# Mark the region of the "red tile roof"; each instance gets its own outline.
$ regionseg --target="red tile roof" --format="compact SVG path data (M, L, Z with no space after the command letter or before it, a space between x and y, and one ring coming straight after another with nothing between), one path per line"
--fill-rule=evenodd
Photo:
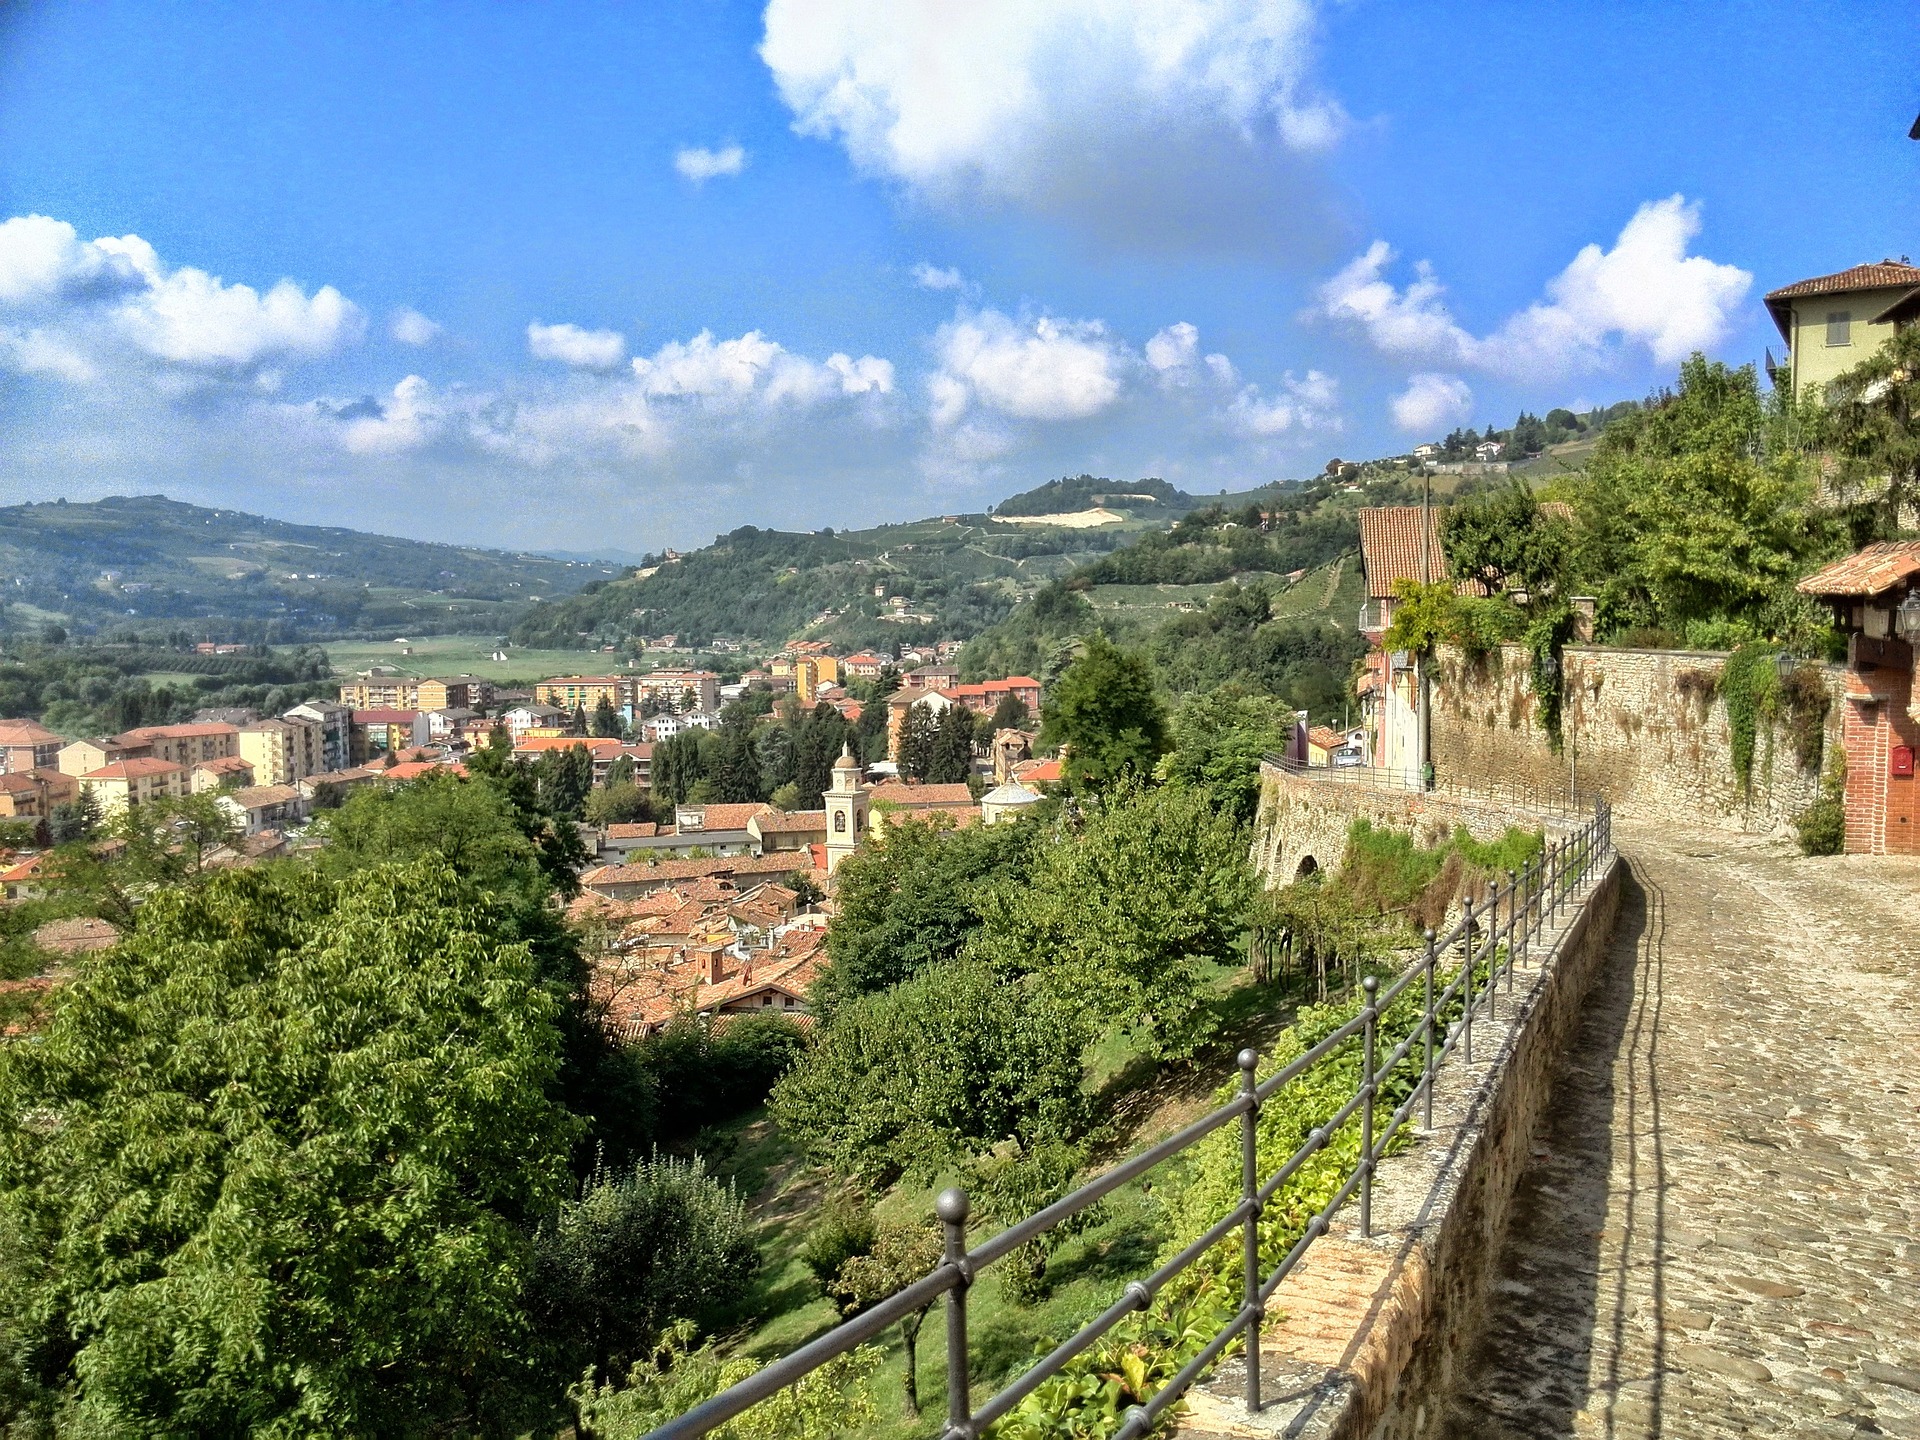
M129 780L147 776L182 773L184 768L172 762L149 757L137 757L132 759L117 761L85 774L81 778L91 780Z
M762 857L740 856L669 860L654 864L603 866L588 870L580 877L583 887L654 882L660 884L711 876L786 874L805 867L797 851Z
M443 771L462 778L468 774L466 767L460 764L442 764L430 761L412 761L394 765L379 774L379 778L392 782L402 782L418 779L426 775Z
M560 737L524 737L515 742L514 751L521 754L570 749L575 746L584 746L595 759L614 759L622 750L621 742L617 738L603 737L564 736Z
M680 806L681 810L699 811L702 817L699 827L681 827L680 834L687 835L708 832L745 830L750 819L772 809L763 802L710 804L703 806Z
M238 735L239 727L229 724L215 723L185 724L143 726L129 730L114 738L116 742L128 745L138 745L156 738L195 738L225 735Z
M0 746L19 746L64 743L60 736L31 719L0 720Z
M827 813L824 809L787 812L769 809L754 817L754 827L763 834L774 833L803 833L813 831L824 831L827 827Z
M964 783L935 784L909 781L891 780L874 787L870 793L872 801L889 803L902 809L966 806L974 804L970 788Z
M1859 265L1842 271L1797 282L1770 292L1764 297L1764 302L1783 338L1791 344L1791 300L1821 295L1839 295L1880 289L1920 287L1920 267L1884 259L1882 262Z
M606 835L609 840L651 838L659 834L659 825L655 822L611 823L606 828Z
M1364 571L1370 599L1391 598L1395 582L1410 580L1417 583L1445 581L1450 574L1438 531L1443 507L1426 509L1423 561L1422 506L1363 507L1358 514ZM1475 581L1456 583L1455 590L1463 594L1485 594L1484 588Z
M1894 588L1920 571L1920 540L1896 540L1871 544L1853 555L1829 565L1798 582L1797 590L1812 596L1873 596Z

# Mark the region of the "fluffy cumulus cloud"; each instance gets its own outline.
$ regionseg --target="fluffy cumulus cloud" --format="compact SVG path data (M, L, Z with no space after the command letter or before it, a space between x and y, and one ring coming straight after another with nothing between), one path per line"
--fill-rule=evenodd
M389 321L389 332L394 339L409 346L423 347L431 343L441 332L442 327L417 310L406 307L402 307L393 312Z
M682 177L697 184L719 177L739 176L747 164L747 153L740 145L731 145L716 150L702 147L681 148L675 155L674 167Z
M1659 365L1673 365L1695 349L1710 349L1727 335L1753 280L1750 273L1688 252L1701 227L1700 207L1676 195L1640 206L1609 250L1590 243L1545 288L1545 295L1486 336L1476 336L1459 323L1446 304L1443 287L1425 261L1415 265L1414 278L1402 288L1386 277L1395 253L1378 240L1321 288L1319 303L1327 316L1360 327L1381 351L1523 379L1603 368L1616 360L1623 346L1643 347Z
M526 329L529 351L536 359L554 361L583 370L610 370L618 366L626 356L626 340L619 332L608 330L588 330L572 323L546 324L533 320Z
M200 268L167 266L149 243L135 235L82 241L71 224L30 214L0 223L0 358L17 369L84 384L105 372L137 367L184 384L220 378L261 379L273 367L330 356L365 333L362 312L330 285L309 294L291 280L281 280L263 292L245 284L230 284Z
M1099 321L1065 321L1044 317L1021 324L996 311L986 310L960 317L942 327L934 341L939 368L929 383L935 426L951 426L975 404L1018 419L1044 421L1079 420L1098 414L1120 398L1125 359L1122 349Z
M1456 427L1471 416L1473 394L1467 383L1457 376L1433 372L1422 372L1411 376L1405 390L1391 399L1390 410L1394 423L1403 430L1416 433L1431 434Z
M1272 439L1294 432L1323 432L1341 430L1338 381L1322 371L1309 369L1302 378L1286 373L1273 396L1264 395L1258 386L1245 386L1235 397L1227 413L1236 430L1249 438Z
M1317 92L1310 78L1317 19L1315 0L1047 0L982 0L958 7L947 0L902 0L880 7L863 0L770 0L761 52L800 133L839 141L857 165L943 204L981 197L1160 240L1195 230L1191 222L1205 213L1213 231L1237 228L1240 184L1257 175L1302 218L1290 157L1312 157L1334 143L1346 123L1339 106Z

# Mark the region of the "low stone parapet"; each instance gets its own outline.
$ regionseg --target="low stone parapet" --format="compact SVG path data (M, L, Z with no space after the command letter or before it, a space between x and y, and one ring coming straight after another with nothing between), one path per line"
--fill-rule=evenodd
M1433 1128L1380 1164L1373 1187L1371 1238L1361 1238L1348 1210L1275 1294L1262 1342L1263 1408L1251 1416L1244 1410L1244 1362L1232 1359L1192 1395L1176 1433L1191 1440L1284 1436L1308 1440L1411 1440L1430 1434L1455 1376L1481 1327L1516 1185L1547 1106L1556 1058L1565 1048L1612 935L1620 904L1621 859L1615 854L1537 954L1538 965L1517 967L1495 999L1492 1016L1481 1010L1474 1019L1474 1062L1455 1052L1437 1074Z

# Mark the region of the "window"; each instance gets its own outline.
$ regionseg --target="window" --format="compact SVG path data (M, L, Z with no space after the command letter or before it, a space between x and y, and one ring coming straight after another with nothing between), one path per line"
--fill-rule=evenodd
M1830 311L1826 317L1826 345L1830 347L1842 347L1851 345L1850 332L1851 315L1849 311Z
M836 810L833 819L835 833L845 833L847 826L847 818L845 810Z

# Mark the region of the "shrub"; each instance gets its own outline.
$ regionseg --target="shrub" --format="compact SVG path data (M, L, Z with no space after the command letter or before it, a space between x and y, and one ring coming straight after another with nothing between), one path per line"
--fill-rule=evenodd
M1823 780L1820 797L1794 820L1802 853L1811 856L1843 854L1845 837L1845 756L1839 756L1835 766Z
M847 1261L871 1253L876 1242L877 1228L873 1213L856 1195L842 1194L833 1198L823 1207L820 1218L809 1232L800 1249L800 1257L819 1282L823 1290L830 1293Z

